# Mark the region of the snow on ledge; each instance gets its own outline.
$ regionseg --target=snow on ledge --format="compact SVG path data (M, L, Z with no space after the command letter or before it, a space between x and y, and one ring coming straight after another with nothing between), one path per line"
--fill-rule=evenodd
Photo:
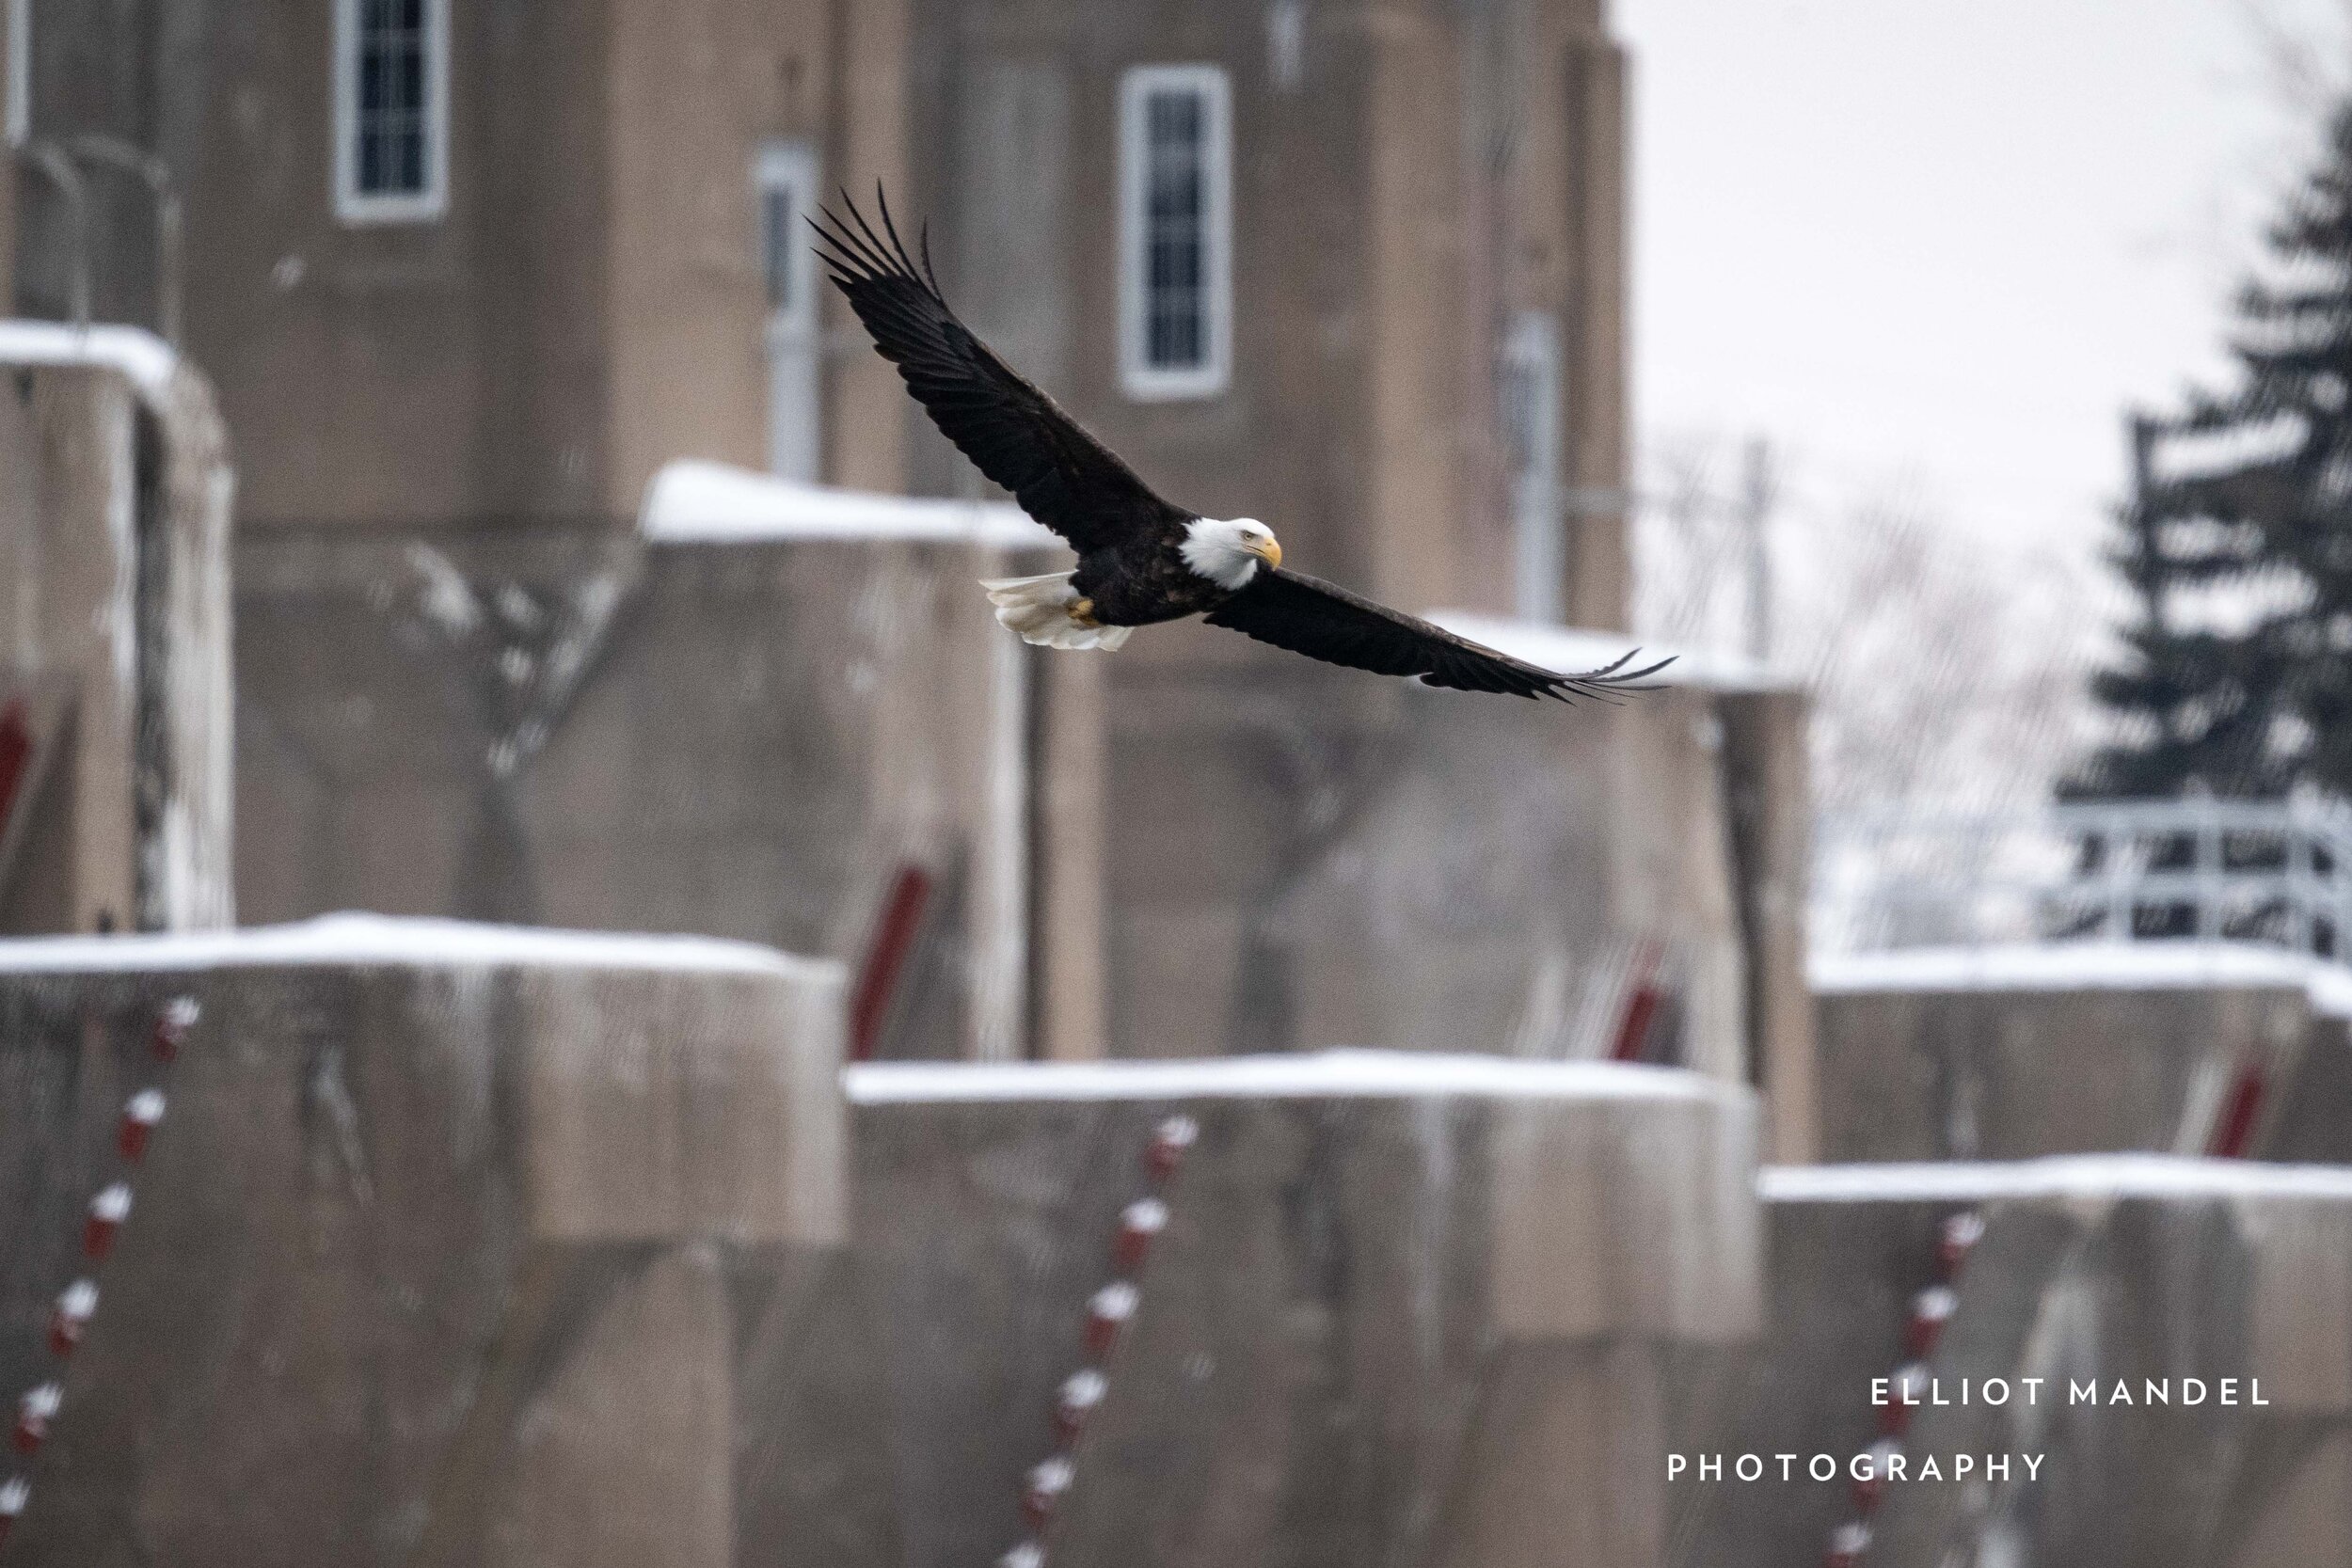
M1606 666L1638 647L1642 651L1634 668L1672 657L1675 662L1652 679L1659 685L1723 691L1756 691L1796 689L1796 679L1749 659L1723 654L1643 643L1629 634L1565 626L1485 615L1466 610L1443 609L1426 612L1426 618L1449 631L1549 670L1571 673Z
M696 936L613 934L341 912L294 924L190 933L0 939L0 974L210 970L304 966L540 966L771 974L796 978L836 978L839 965L741 942Z
M1808 980L1816 994L2017 990L2127 990L2271 988L2305 990L2315 1011L2328 1016L2352 1017L2352 971L2332 962L2249 942L2183 942L2026 943L1926 948L1816 958L1808 964Z
M2137 1197L2298 1197L2352 1200L2352 1166L2272 1164L2251 1161L2184 1158L2145 1152L2051 1157L2021 1162L1960 1162L1764 1167L1757 1175L1757 1196L1767 1202L1982 1202L2008 1199L2111 1200Z
M19 319L0 319L0 369L59 366L83 366L114 370L124 376L144 400L160 403L180 368L180 356L164 341L141 327L109 324L77 327L66 323Z
M1600 1062L1542 1062L1495 1056L1333 1049L1318 1053L1184 1060L1131 1060L1073 1063L866 1063L844 1069L843 1088L851 1104L1244 1099L1406 1098L1448 1095L1508 1099L1706 1101L1724 1096L1724 1086L1692 1072L1660 1068Z
M641 510L640 533L650 542L679 544L761 543L803 540L878 540L956 543L1003 548L1066 547L1055 534L1009 503L912 498L801 483L715 462L681 459L665 465L649 483Z

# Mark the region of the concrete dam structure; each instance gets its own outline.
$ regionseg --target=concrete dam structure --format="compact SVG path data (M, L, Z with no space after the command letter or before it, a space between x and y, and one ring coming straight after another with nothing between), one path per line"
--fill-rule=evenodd
M1 1370L16 1412L9 1563L695 1563L839 1561L813 1524L857 1515L834 1498L841 1444L829 1381L872 1362L822 1340L858 1323L834 1302L847 1235L838 1065L841 978L835 969L738 943L628 940L360 919L208 937L39 941L8 944L0 959Z
M1783 1167L1762 1175L1770 1278L1766 1333L1744 1369L1709 1388L1711 1479L1693 1464L1669 1486L1679 1544L1670 1560L1683 1565L2034 1563L2267 1567L2346 1560L2352 1531L2352 1171L2139 1154L2016 1162ZM1835 1475L1806 1474L1820 1454L1835 1460ZM1756 1455L1759 1476L1740 1477L1740 1455ZM1782 1454L1795 1457L1792 1481L1781 1481Z
M1664 1560L1664 1481L1650 1463L1761 1326L1754 1099L1744 1090L1667 1069L1358 1053L1176 1064L872 1067L842 1078L839 970L746 945L349 917L214 936L37 940L0 946L0 1177L8 1185L0 1370L18 1410L0 1560L15 1563L955 1564L1040 1549L1058 1563L1521 1563Z
M2352 970L2252 943L2151 942L1997 945L1856 954L1813 962L1820 1078L1837 1086L1822 1104L1820 1157L1829 1162L2010 1161L2047 1155L2134 1150L2299 1163L2352 1163Z
M1565 1561L1661 1562L1666 1544L1663 1479L1649 1458L1677 1441L1693 1393L1724 1372L1759 1328L1752 1100L1693 1074L1645 1068L1347 1052L1301 1056L1089 1067L854 1069L857 1247L889 1341L906 1563L930 1568L993 1560L1025 1530L1018 1504L1059 1449L1074 1470L1066 1504L1027 1522L1056 1564L1329 1565L1384 1561L1511 1568ZM1171 1115L1198 1128L1197 1140L1164 1187L1168 1216L1147 1257L1119 1257L1124 1206L1146 1191L1140 1162ZM1073 1373L1098 1362L1107 1386L1073 1440L1057 1446L1041 1419ZM1086 1341L1104 1282L1137 1287L1134 1314L1108 1358Z
M840 969L741 943L342 917L246 932L0 944L0 1369L15 1416L0 1492L0 1563L752 1565L1521 1565L2031 1562L2288 1565L2343 1559L2352 1528L2352 1177L2339 1169L2147 1156L1759 1169L1752 1095L1682 1069L1361 1052L1183 1062L843 1067ZM1744 1455L1833 1461L1834 1478L1742 1478ZM1851 1465L1899 1453L1911 1470L1858 1484Z

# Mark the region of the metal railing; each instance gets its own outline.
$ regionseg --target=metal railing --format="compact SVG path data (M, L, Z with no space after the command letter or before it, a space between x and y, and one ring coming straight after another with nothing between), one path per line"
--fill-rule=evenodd
M1939 814L1893 809L1840 814L1817 826L1812 911L1816 949L1832 954L1932 945L2029 942L2192 940L2253 942L2352 963L2352 806L2316 798L2262 802L2191 798L2058 805L2025 815Z
M155 330L169 344L181 346L182 328L183 220L183 202L169 168L162 158L121 138L103 134L84 134L65 143L68 153L83 164L107 168L136 180L146 186L153 208L156 230L155 287ZM87 301L87 276L77 285Z
M183 329L184 205L167 165L160 157L116 136L88 133L61 141L44 138L28 141L16 150L25 166L47 180L64 205L66 225L68 319L76 327L87 327L91 320L93 260L91 195L86 169L94 167L135 179L146 188L153 208L155 230L155 330L167 343L180 347Z
M78 328L90 325L91 298L90 275L89 199L87 185L70 152L58 144L45 140L28 143L19 150L24 166L45 177L63 203L66 213L68 259L68 320Z

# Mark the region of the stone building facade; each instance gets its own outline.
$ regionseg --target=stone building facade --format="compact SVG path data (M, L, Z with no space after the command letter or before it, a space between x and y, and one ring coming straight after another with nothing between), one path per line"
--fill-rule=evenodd
M462 6L452 0L339 0L285 12L239 0L165 8L15 0L27 42L14 255L18 311L167 325L214 383L236 459L238 918L251 924L342 908L729 935L861 960L911 872L933 891L903 1007L914 1053L1198 1054L1351 1042L1554 1053L1594 1047L1637 968L1667 976L1665 1053L1729 1076L1786 1079L1787 1153L1804 1142L1800 703L1740 676L1610 714L1426 692L1281 656L1198 626L1154 629L1112 658L1000 649L971 578L1005 553L895 541L681 548L643 528L660 475L699 461L865 492L984 499L983 483L935 434L820 279L799 222L823 191L884 185L968 320L1182 505L1268 520L1295 563L1413 610L1617 629L1625 618L1624 58L1594 0L1121 0L1121 4L763 0ZM92 138L153 155L185 217L175 266L152 190L99 157ZM83 169L84 261L54 164ZM884 733L907 766L888 789L873 782ZM838 617L802 612L825 583Z
M930 221L943 283L972 322L1176 499L1216 515L1263 515L1301 561L1388 597L1617 626L1624 617L1624 63L1597 0L1212 0L969 4L955 0L696 0L457 6L447 0L337 0L290 10L234 0L169 7L12 0L29 42L27 145L109 136L159 155L184 201L186 347L214 378L239 447L243 530L620 522L663 462L703 457L878 491L960 494L979 482L937 441L805 260L796 217L826 192L887 184L909 225ZM1168 74L1213 110L1193 169L1212 189L1199 238L1221 363L1184 385L1142 389L1122 358L1120 320L1142 283L1125 258L1152 148L1121 131L1122 108ZM158 290L150 197L134 182L91 167L91 290L100 318L151 323ZM60 200L24 167L23 309L64 314L72 269Z

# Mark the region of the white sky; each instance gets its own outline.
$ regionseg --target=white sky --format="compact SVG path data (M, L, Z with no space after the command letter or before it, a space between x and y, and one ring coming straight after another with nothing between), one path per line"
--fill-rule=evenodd
M1642 437L1758 431L1786 445L1792 488L1817 504L1907 481L1948 524L1993 541L2092 548L2123 482L2122 415L2131 403L2163 406L2190 380L2221 378L2229 295L2256 249L2261 224L2316 145L2316 119L2265 40L2284 32L2344 60L2344 0L1613 0L1616 28L1634 58L1635 402Z

